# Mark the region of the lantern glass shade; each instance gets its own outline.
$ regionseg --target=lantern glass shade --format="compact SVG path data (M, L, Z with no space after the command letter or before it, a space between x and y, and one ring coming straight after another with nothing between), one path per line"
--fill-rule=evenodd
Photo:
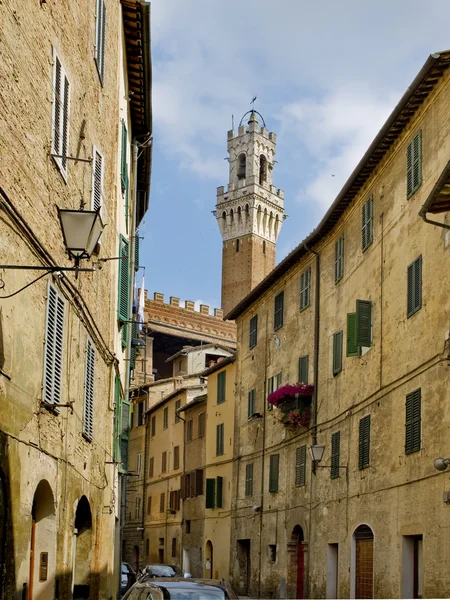
M89 258L96 246L98 242L104 227L100 214L100 208L96 211L66 210L57 208L63 234L64 241L69 257L80 260L82 258Z
M309 448L309 450L312 461L316 462L320 462L322 459L325 448L325 446L323 445L315 444Z

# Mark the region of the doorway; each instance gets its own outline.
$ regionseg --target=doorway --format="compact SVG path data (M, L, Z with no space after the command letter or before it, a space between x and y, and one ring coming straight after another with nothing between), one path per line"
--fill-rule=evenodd
M205 557L205 578L213 578L213 547L212 543L209 539L206 544Z
M422 553L423 539L423 535L413 535L409 536L403 536L402 541L402 568L401 591L401 597L419 599L423 597L423 587L422 583L423 579Z
M291 545L293 545L295 549L293 556L294 561L293 570L295 574L295 581L296 599L304 599L305 569L305 562L304 558L305 554L304 536L302 526L296 525L293 529L291 536Z
M93 546L92 523L92 517L90 505L86 496L82 496L78 503L75 518L74 555L73 586L73 600L82 600L89 599L91 590L91 554Z
M241 592L245 596L249 595L251 580L251 543L250 539L242 539L237 541L238 545L237 550L238 555L239 571L240 577L239 577Z
M374 597L373 592L373 566L374 536L372 530L368 525L361 525L354 531L355 549L355 598L362 599L370 599Z
M327 577L326 594L326 598L338 598L338 544L334 543L328 545Z

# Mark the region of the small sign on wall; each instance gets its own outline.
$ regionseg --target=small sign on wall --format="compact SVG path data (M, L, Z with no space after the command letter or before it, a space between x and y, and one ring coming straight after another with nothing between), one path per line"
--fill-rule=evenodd
M48 577L48 552L42 552L40 553L39 574L39 582L46 581Z

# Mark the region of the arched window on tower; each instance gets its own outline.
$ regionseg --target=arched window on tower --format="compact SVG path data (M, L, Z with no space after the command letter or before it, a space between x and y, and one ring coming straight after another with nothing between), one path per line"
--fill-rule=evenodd
M259 182L260 185L267 181L267 160L265 156L261 154L260 159Z
M246 155L243 153L239 155L238 160L238 167L237 176L239 180L245 179L246 177Z

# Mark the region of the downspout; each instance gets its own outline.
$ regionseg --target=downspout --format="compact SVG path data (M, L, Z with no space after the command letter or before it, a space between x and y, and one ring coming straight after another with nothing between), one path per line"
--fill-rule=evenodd
M425 222L434 225L439 226L445 229L450 230L450 224L448 224L432 220L426 217L427 212L419 212L420 215L424 221Z
M145 429L144 446L143 476L142 484L143 496L142 525L141 523L142 529L143 555L146 549L144 543L145 535L145 522L146 506L147 502L146 493L147 489L146 480L148 457L147 447L148 443L148 428L149 424L148 422L147 413L149 401L149 394L148 389L143 392L147 395L146 408L144 415L144 425Z

